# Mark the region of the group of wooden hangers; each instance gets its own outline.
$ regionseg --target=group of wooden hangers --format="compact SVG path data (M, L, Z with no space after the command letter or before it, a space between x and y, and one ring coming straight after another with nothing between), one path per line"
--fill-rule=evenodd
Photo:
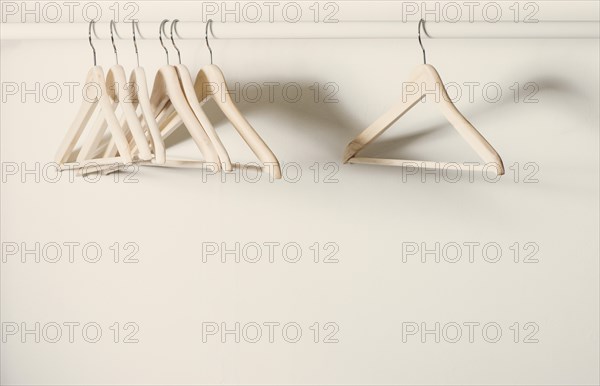
M162 20L159 29L159 40L167 55L167 64L157 71L151 95L148 91L145 72L140 66L135 34L135 22L132 22L133 40L138 63L127 83L123 67L118 64L118 58L113 36L114 22L110 21L111 37L117 64L111 67L105 79L102 68L96 65L96 52L91 39L93 20L89 26L89 43L93 50L94 66L88 72L86 83L94 83L99 91L98 96L84 101L57 154L57 162L64 168L84 169L91 164L105 172L117 171L121 165L135 164L180 167L202 167L209 164L226 171L231 171L234 167L227 152L214 128L202 108L202 104L211 97L270 174L276 178L281 178L281 170L277 158L236 107L228 91L222 71L213 63L208 37L211 20L206 23L205 38L212 62L200 70L194 82L188 69L181 62L181 54L174 41L174 28L178 20L172 21L170 39L178 54L179 64L169 65L168 51L162 40L164 27L168 20ZM424 20L419 20L418 38L423 54L424 63L414 69L409 81L419 85L420 93L406 95L390 109L347 145L343 158L343 163L400 166L415 166L429 168L440 168L451 164L465 170L487 170L490 164L494 166L498 175L505 174L502 159L490 144L458 110L449 97L446 89L436 69L427 62L421 39L421 30ZM378 137L420 101L425 100L427 90L440 90L441 98L434 98L443 115L482 159L486 164L474 167L473 164L357 157L358 153ZM203 161L184 159L167 159L164 140L183 124L204 157ZM74 147L97 109L96 119L90 133L75 156ZM120 85L131 92L127 98L122 97L116 85ZM107 127L110 133L110 139L106 147L101 146ZM116 111L120 108L123 115L118 119Z
M203 67L197 75L194 82L188 68L181 63L181 56L173 38L176 19L171 24L171 41L178 53L179 64L170 65L168 51L163 42L163 31L168 20L163 20L159 27L159 40L167 55L167 64L158 70L150 93L147 85L145 72L140 65L135 33L137 25L132 21L133 40L137 59L137 66L132 72L128 83L123 67L118 64L118 57L113 35L114 20L110 24L111 37L117 64L112 66L105 77L102 67L97 65L95 48L92 42L92 29L94 21L89 24L88 39L93 51L94 65L87 74L86 85L94 84L97 94L92 98L85 98L57 153L56 160L61 167L84 171L91 165L94 171L110 172L133 163L148 165L180 167L203 167L210 165L218 170L232 171L234 167L228 153L210 121L202 109L202 103L212 98L262 164L263 168L275 178L282 178L278 160L266 144L237 108L229 94L226 82L222 72L212 61L212 50L208 42L208 36L211 20L206 23L205 40L211 56L211 64ZM164 140L182 125L186 128L203 156L203 160L175 159L167 158ZM75 149L90 121L94 122L76 155ZM103 146L106 128L110 134L108 142Z

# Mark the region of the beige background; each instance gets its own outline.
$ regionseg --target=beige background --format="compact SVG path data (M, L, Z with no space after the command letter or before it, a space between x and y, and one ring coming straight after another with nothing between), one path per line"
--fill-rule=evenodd
M254 104L250 93L240 102L240 108L284 164L299 165L303 176L294 184L295 168L285 169L287 180L272 182L265 175L257 182L207 175L198 170L143 168L126 184L127 173L93 182L64 175L55 183L41 173L20 174L24 167L46 169L78 107L64 96L57 103L7 96L1 113L2 209L1 315L4 330L11 323L63 324L63 337L56 343L29 335L2 335L1 382L7 384L598 384L598 375L599 47L597 39L424 40L429 60L445 81L463 84L479 81L471 101L465 96L455 104L502 154L508 174L495 184L483 179L435 182L430 175L407 176L403 169L339 164L345 145L400 97L402 83L422 58L416 39L323 40L212 40L215 59L232 85L272 82L301 84L303 97L296 103L287 102L277 86L272 103L266 96ZM84 30L79 40L2 40L1 73L2 83L82 82L92 59ZM431 105L418 105L368 150L369 154L412 159L478 161L474 154ZM277 329L273 344L264 335L258 343L209 336L203 343L202 323L297 323L302 329L301 341L288 344ZM272 264L264 256L258 263L220 263L217 257L202 256L206 246L224 243L230 248L237 242L246 247L270 242L299 244L303 256L296 264L285 262L279 249ZM402 254L408 243L435 245L445 246L470 242L499 244L503 255L498 263L487 263L479 250L471 264L464 255L458 263L421 261ZM97 243L103 252L99 263L86 263L79 251L71 264L65 255L56 264L5 253L10 242L32 246L38 241L42 247L64 242ZM212 103L206 107L233 159L243 162L255 160ZM429 335L402 336L403 323L426 323L426 327L462 325L462 338L456 343ZM184 63L195 73L209 58L202 41L180 41ZM157 40L140 41L140 60L150 77L165 60ZM110 246L116 242L137 244L137 263L113 263ZM313 263L311 244L335 243L338 263ZM200 157L191 140L182 131L170 142L169 154ZM537 244L536 263L514 263L511 244ZM338 88L334 103L315 102L311 85L318 83L321 89L330 82ZM118 40L120 61L129 72L135 61L130 41ZM90 344L82 337L81 326L92 321L102 327L102 338ZM99 63L109 67L114 61L109 41L96 41ZM488 343L480 330L488 322L501 327L502 335L497 343ZM487 102L481 87L494 82L504 91L497 103ZM338 325L337 343L322 343L328 322ZM138 325L137 343L123 343L128 321ZM528 81L537 86L536 103L523 103ZM537 327L536 343L524 343L526 323ZM80 323L70 344L64 322ZM472 344L467 337L467 322L479 323ZM319 344L309 326L320 322ZM522 91L516 104L512 87L516 82ZM120 322L118 344L110 326ZM520 323L518 343L514 343L514 323ZM333 172L333 183L324 183L326 172ZM7 172L10 164L19 168L17 176ZM314 182L314 162L321 173Z

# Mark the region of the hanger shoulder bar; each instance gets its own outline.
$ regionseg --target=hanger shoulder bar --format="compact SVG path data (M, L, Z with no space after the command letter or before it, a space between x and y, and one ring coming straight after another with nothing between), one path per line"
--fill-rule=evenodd
M84 98L76 116L62 142L59 146L55 159L58 164L62 164L67 162L75 147L85 128L85 124L90 120L97 107L97 102L84 97ZM101 67L91 67L86 76L85 84L90 84L95 78L95 71L101 71Z
M497 163L499 170L499 174L504 174L504 168L502 160L499 155L489 142L485 138L467 119L458 109L451 100L448 95L443 82L437 70L432 65L423 65L429 85L426 89L432 89L435 85L435 89L440 91L441 95L437 97L441 111L446 118L477 154L483 160L487 163Z
M218 155L220 161L226 170L231 172L232 168L230 158L224 146L210 121L204 112L201 106L195 91L191 76L186 66L179 64L175 65L181 83L182 89L193 112L208 136Z
M422 93L404 93L404 85L401 99L347 145L343 158L344 164L353 157L362 149L377 138L420 101L424 98ZM420 65L412 74L408 83L413 83L417 85L421 82L425 74Z

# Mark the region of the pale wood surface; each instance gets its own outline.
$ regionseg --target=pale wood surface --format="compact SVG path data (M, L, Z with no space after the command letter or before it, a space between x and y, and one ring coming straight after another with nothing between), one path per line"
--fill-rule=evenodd
M421 92L410 95L405 95L385 113L347 145L343 158L344 163L348 163L361 150L378 137L409 110L425 97L423 90L438 90L441 94L437 99L437 104L445 117L449 122L475 151L481 157L484 162L497 164L497 170L500 175L504 174L504 168L502 160L496 151L489 143L458 110L451 101L436 69L432 65L422 64L415 69L408 81L418 86ZM388 162L377 158L369 164L378 164L393 165L394 161ZM365 157L361 157L362 163L367 159Z
M113 112L120 106L122 114L119 124L128 140L130 151L132 155L138 155L141 159L150 160L152 156L148 142L139 118L136 113L137 101L137 84L132 82L127 83L123 67L119 65L114 65L108 72L106 78L107 89L112 102ZM94 134L88 137L82 146L77 159L80 162L87 159L91 159L98 151L107 126L105 120L101 119L95 125ZM116 155L116 148L114 145L114 139L111 140L103 157L111 157ZM114 152L107 150L114 148Z
M176 64L175 67L180 79L182 88L192 110L213 144L219 157L221 163L226 171L230 171L232 168L230 158L224 146L210 121L203 110L199 102L198 97L195 92L194 85L191 76L187 67L181 64Z
M273 165L270 170L276 178L281 178L281 171L279 163L274 154L250 124L236 107L229 93L225 79L219 67L215 65L207 65L200 70L194 83L194 88L195 94L199 103L204 102L209 98L213 99L242 138L261 162L265 164ZM179 117L173 116L166 118L167 120L162 127L163 138L167 138L183 123ZM231 170L231 162L223 164ZM162 114L169 115L168 112L160 112Z
M130 81L137 85L137 100L140 106L145 126L149 131L153 145L154 157L154 161L158 164L162 164L166 162L166 151L157 122L156 123L155 115L150 102L149 92L147 84L145 72L142 67L137 67L131 72Z
M156 120L149 119L150 124L157 123L162 140L157 142L156 135L146 121L141 124L141 132L149 131L157 154L163 154L164 140L183 123L186 127L207 161L228 171L233 170L232 163L226 150L208 118L199 104L211 96L260 161L265 165L263 169L273 174L274 178L281 178L281 170L278 160L270 149L237 108L227 90L227 86L223 75L218 67L213 65L207 66L201 70L194 84L192 84L189 72L184 65L176 66L163 66L157 74L150 99L150 107ZM111 139L103 156L112 159L119 153L115 141ZM165 156L164 160L155 159L154 163L162 164L169 162ZM123 130L127 131L128 125L122 122ZM93 145L98 145L99 139L94 141ZM136 117L136 121L140 123L140 117ZM185 162L203 162L189 160ZM130 146L135 150L135 145ZM147 140L145 133L143 138Z
M107 76L107 85L117 85L113 91L117 93L114 96L118 102L125 116L128 128L137 147L139 159L150 160L152 157L147 139L142 128L135 109L137 105L135 101L137 100L135 90L131 90L131 86L136 87L135 84L127 83L127 79L123 67L119 65L112 66Z
M279 162L274 154L246 119L240 112L235 105L229 93L225 79L219 67L211 64L206 66L201 69L196 78L194 86L196 94L201 101L209 97L213 99L259 160L264 164L269 164L272 173L275 178L281 178L281 171Z
M166 65L159 69L155 79L150 99L150 108L157 124L162 125L164 121L171 113L175 118L170 119L176 121L171 124L171 132L183 123L202 154L207 162L211 162L220 165L219 156L216 149L204 128L198 120L194 112L191 108L187 98L183 91L178 72L174 66ZM107 151L106 156L113 156L117 153L114 144L110 144ZM161 127L158 125L158 131L161 132L161 138L162 147L164 147L164 136L161 131ZM165 152L165 162L166 160L166 150Z
M128 147L128 143L113 109L113 105L106 86L106 81L103 70L100 66L94 66L89 71L86 78L86 83L94 83L98 87L100 94L95 101L84 100L73 123L72 124L59 148L56 159L59 164L65 163L71 155L73 150L91 118L96 106L100 109L99 113L103 117L119 151L120 156L122 163L132 163L132 157ZM103 125L92 128L96 131ZM97 132L92 132L91 137L95 136Z
M219 157L210 139L198 121L194 113L191 109L183 92L175 67L167 65L160 68L156 76L150 99L152 110L156 112L161 110L168 101L171 102L204 157L206 161L219 165Z

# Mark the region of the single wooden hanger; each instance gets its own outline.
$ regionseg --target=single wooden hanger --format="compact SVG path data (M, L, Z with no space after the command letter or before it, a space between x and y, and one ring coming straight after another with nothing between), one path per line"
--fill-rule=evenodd
M147 84L145 70L139 65L139 56L135 31L136 26L134 20L132 20L132 33L137 62L137 66L132 72L130 76L130 81L137 87L134 87L134 100L140 105L143 119L145 124L144 128L148 128L153 145L153 149L154 157L153 162L160 165L166 163L166 150L161 135L160 130L156 121L154 112L152 108L149 95L150 95Z
M222 72L219 67L213 64L212 50L208 40L208 32L213 20L208 20L205 30L205 38L206 44L210 53L211 64L203 67L197 75L193 86L196 98L196 102L202 103L212 97L212 98L256 156L263 164L263 168L273 175L274 178L281 178L281 171L279 162L274 154L238 109L230 96L225 79ZM161 125L163 139L167 138L181 123L181 119L175 116L170 116L170 112L168 109L161 113L166 118L166 124ZM229 160L229 157L223 156L223 159ZM225 151L224 147L221 152ZM194 111L201 111L197 109Z
M378 137L407 112L425 97L423 90L440 90L442 96L435 99L443 114L450 123L483 160L487 164L495 164L498 175L504 175L504 166L501 158L491 145L459 111L451 101L437 71L433 66L426 63L425 51L421 41L421 25L424 25L424 20L420 19L418 27L418 39L423 51L424 64L420 65L414 69L409 81L418 85L422 92L414 95L405 96L383 115L379 118L347 145L343 158L344 163L385 165L394 166L415 166L415 164L429 168L439 168L451 164L466 170L474 169L466 164L425 161L415 161L391 159L356 157L357 153ZM483 170L486 165L474 168Z
M75 118L62 142L59 147L56 157L56 161L62 168L83 168L89 165L107 165L117 163L128 164L132 163L132 156L129 150L127 139L120 125L113 108L113 102L110 97L107 87L107 80L104 75L102 67L97 65L96 58L96 51L92 41L92 31L95 21L93 20L89 22L88 40L93 52L93 58L94 66L89 70L84 84L93 84L97 86L100 94L93 101L85 97ZM73 151L86 127L96 110L98 110L98 121L105 122L119 151L119 156L108 159L104 158L94 159L86 159L85 161L76 163L69 163Z

